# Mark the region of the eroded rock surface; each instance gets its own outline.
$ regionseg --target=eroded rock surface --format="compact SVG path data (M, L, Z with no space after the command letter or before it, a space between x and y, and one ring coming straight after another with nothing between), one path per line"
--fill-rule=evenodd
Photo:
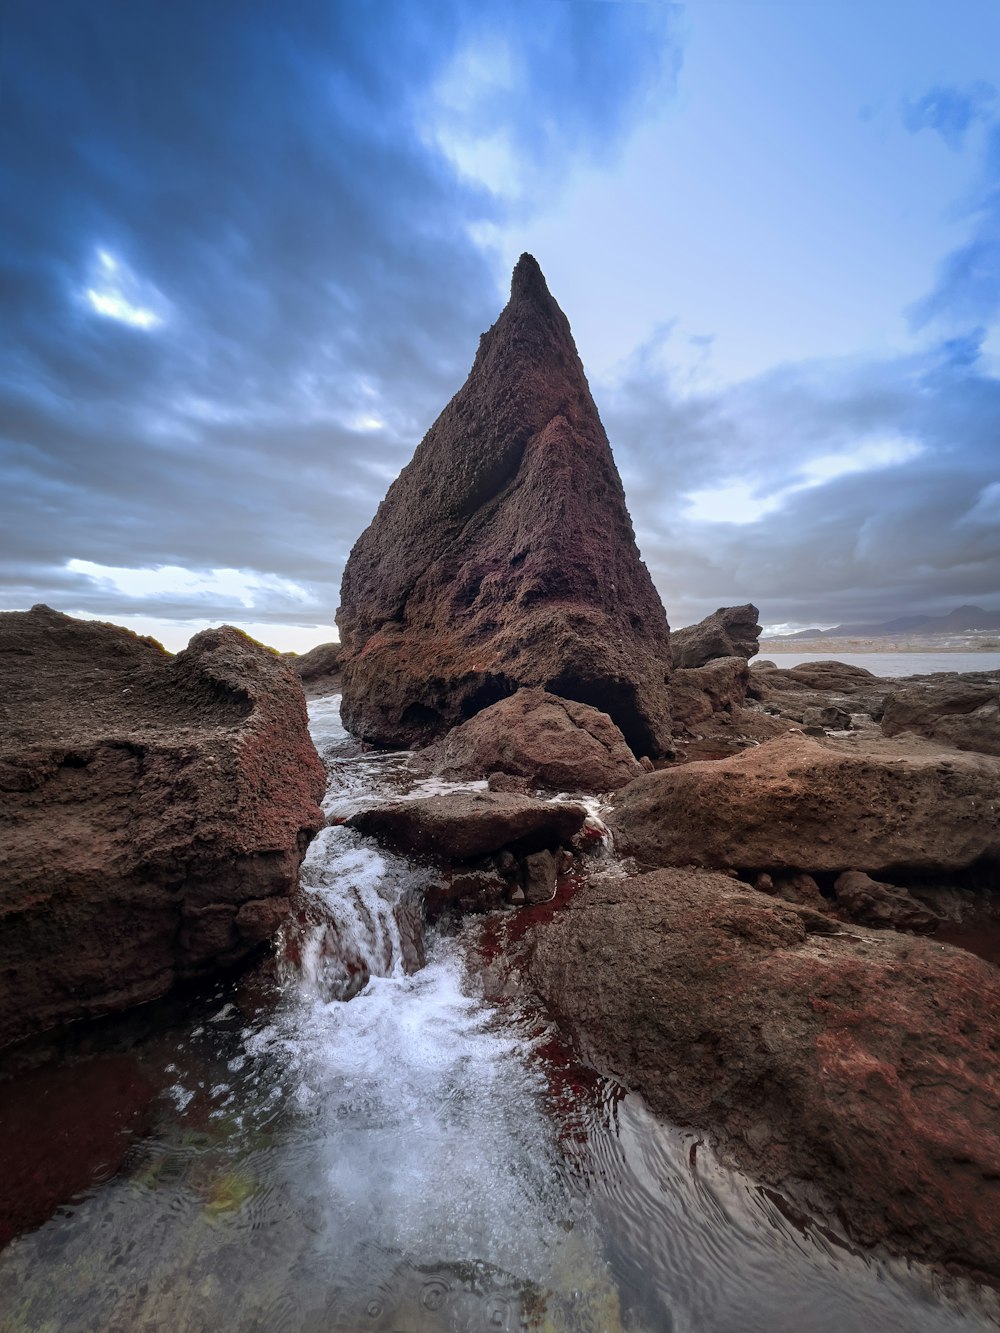
M953 745L960 749L1000 756L1000 690L995 682L988 683L955 676L931 683L902 684L887 695L883 705L882 734L893 736L907 731Z
M761 627L758 623L759 610L750 603L741 606L720 608L697 624L673 631L670 635L674 666L686 668L698 668L717 658L740 657L746 660L756 655Z
M512 848L521 854L568 843L583 826L587 811L580 805L564 802L550 802L510 793L478 791L392 802L363 809L349 818L347 824L404 852L455 861L466 860Z
M860 869L871 874L957 872L980 862L1000 861L1000 759L945 749L915 739L821 740L793 733L731 758L662 770L639 778L620 792L608 821L620 852L649 865L690 865L716 869L803 870L814 873Z
M0 1045L68 1020L109 1012L161 995L179 978L194 976L239 959L272 933L282 918L307 844L324 820L318 804L326 779L308 733L302 687L280 657L230 627L202 632L175 658L155 643L115 626L78 620L38 606L29 612L0 614L0 849Z
M437 772L448 779L478 778L503 772L555 790L608 791L621 787L643 771L618 728L607 715L589 706L548 694L540 688L524 689L484 710L447 734Z
M467 382L436 420L351 552L344 574L338 622L342 644L343 722L354 735L379 743L424 744L523 686L540 686L559 696L591 705L610 715L636 754L659 756L671 750L667 682L671 659L668 624L659 597L638 553L620 479L567 322L533 258L525 254L515 267L509 304L483 339Z
M811 933L806 913L709 872L666 870L629 879L604 876L581 890L563 911L535 931L529 969L534 986L564 1017L595 1064L642 1093L658 1114L715 1133L743 1167L778 1186L797 1181L821 1208L835 1209L854 1237L998 1279L1000 1262L1000 970L960 950L911 936Z

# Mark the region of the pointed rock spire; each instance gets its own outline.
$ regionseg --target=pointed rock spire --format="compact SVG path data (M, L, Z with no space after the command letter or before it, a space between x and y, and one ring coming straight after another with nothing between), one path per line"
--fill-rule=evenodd
M347 559L337 620L342 642L344 724L355 734L380 743L411 744L431 739L524 685L541 685L553 693L598 707L612 716L637 754L661 755L671 748L666 678L670 668L669 630L662 604L637 550L622 485L565 316L551 295L536 259L525 253L514 269L510 302L483 338L469 377L429 430Z

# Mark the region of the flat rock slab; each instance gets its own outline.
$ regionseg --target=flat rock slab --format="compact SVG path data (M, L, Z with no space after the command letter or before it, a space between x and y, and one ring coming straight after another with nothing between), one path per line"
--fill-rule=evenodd
M802 912L713 873L670 869L630 879L603 877L587 885L558 913L529 936L529 975L535 989L559 1011L599 1067L643 1094L657 1113L713 1133L745 1169L780 1187L791 1181L809 1190L808 1205L837 1212L854 1238L998 1279L1000 1269L1000 970L966 952L919 938L893 935L809 933Z
M857 740L815 739L791 732L735 757L712 762L698 762L645 775L621 790L608 822L620 852L650 866L686 865L712 869L833 871L862 870L873 874L955 872L981 861L1000 861L1000 759L946 749L913 738Z
M403 851L450 860L468 860L509 848L529 852L566 843L582 828L587 812L581 805L559 802L544 802L521 795L487 792L449 794L370 807L350 817L349 825Z

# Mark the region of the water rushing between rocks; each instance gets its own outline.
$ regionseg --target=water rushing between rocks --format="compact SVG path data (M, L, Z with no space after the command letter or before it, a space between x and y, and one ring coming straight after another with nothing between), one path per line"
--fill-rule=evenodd
M97 1137L90 1187L0 1252L0 1330L76 1330L353 1331L408 1333L534 1329L560 1333L853 1333L930 1333L991 1328L992 1296L944 1284L930 1271L857 1253L745 1178L718 1165L702 1136L655 1122L637 1097L579 1065L547 1015L526 997L497 1004L482 995L475 968L481 919L452 932L422 932L419 868L335 822L314 841L304 865L299 905L280 942L277 994L254 1000L246 985L218 988L134 1036L126 1019L77 1044L73 1081L47 1085L62 1114L61 1144L83 1135L89 1107L72 1096L95 1070L131 1060L132 1087L148 1087L145 1109L122 1121L120 1154ZM310 707L313 735L331 776L324 809L333 821L386 793L426 793L404 755L360 754L340 726L336 699L320 699ZM10 1134L18 1078L45 1079L43 1068L0 1084L0 1124Z

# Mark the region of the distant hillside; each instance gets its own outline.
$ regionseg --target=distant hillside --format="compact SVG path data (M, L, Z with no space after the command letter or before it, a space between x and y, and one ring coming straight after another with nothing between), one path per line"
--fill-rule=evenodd
M1000 612L987 610L973 605L964 605L942 616L917 615L901 616L885 622L872 624L843 624L827 630L809 629L788 635L772 636L790 642L823 638L867 638L890 637L916 633L926 635L1000 629Z

